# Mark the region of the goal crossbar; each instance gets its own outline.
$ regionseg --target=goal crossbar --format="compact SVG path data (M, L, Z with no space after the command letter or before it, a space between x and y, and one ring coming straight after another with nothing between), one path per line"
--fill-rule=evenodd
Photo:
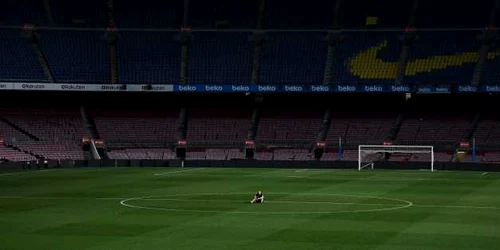
M417 146L399 145L358 145L358 170L360 170L365 166L362 166L362 153L397 153L418 154L422 154L429 153L431 157L430 162L431 160L431 171L434 171L434 146L423 146L415 145ZM373 169L373 164L372 167Z

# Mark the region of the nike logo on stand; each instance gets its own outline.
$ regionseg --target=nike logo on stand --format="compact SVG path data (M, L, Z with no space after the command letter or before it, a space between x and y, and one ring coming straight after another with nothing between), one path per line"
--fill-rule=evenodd
M348 64L350 73L363 79L394 79L398 69L399 61L385 61L382 59L377 57L378 53L388 45L388 41L385 41L380 44L358 53L352 57L350 59ZM478 62L479 56L478 52L463 52L450 55L443 55L431 56L427 58L415 59L408 62L406 68L405 75L412 76L423 73L429 73L436 70L442 70L454 66L461 66L465 64ZM487 58L488 60L492 60L499 56L500 56L500 51L489 52Z

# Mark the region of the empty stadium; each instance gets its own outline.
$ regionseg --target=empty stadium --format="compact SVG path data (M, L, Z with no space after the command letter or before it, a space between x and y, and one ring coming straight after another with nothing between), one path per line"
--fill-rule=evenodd
M500 135L500 98L499 1L368 1L288 1L280 0L234 1L225 0L135 1L94 0L69 2L60 0L6 0L0 6L0 249L496 249L499 241ZM264 204L249 203L259 189L265 194Z

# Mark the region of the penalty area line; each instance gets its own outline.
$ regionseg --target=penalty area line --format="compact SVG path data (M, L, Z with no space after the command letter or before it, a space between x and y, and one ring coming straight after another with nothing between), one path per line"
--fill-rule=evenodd
M161 176L173 174L178 173L194 171L203 169L205 168L190 168L192 169L187 169L183 170L173 171L161 173L155 173L154 176Z

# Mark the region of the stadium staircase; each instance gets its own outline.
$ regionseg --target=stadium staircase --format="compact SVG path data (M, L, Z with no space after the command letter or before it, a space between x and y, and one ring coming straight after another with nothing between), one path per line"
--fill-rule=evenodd
M5 123L11 127L25 135L29 138L36 141L39 141L39 138L31 133L20 127L15 124L6 118L1 116L0 117L0 121L1 121Z
M470 142L479 124L481 117L480 113L476 114L474 118L470 123L461 140L463 142ZM460 162L469 152L471 148L470 147L462 147L462 145L458 144L455 151L453 159L454 162Z
M88 134L90 135L91 139L100 139L99 133L97 129L97 127L93 118L91 115L84 106L80 106L80 110L84 124ZM101 159L109 159L107 152L103 148L99 148L97 151ZM95 159L90 151L85 151L84 150L83 155L85 159Z

